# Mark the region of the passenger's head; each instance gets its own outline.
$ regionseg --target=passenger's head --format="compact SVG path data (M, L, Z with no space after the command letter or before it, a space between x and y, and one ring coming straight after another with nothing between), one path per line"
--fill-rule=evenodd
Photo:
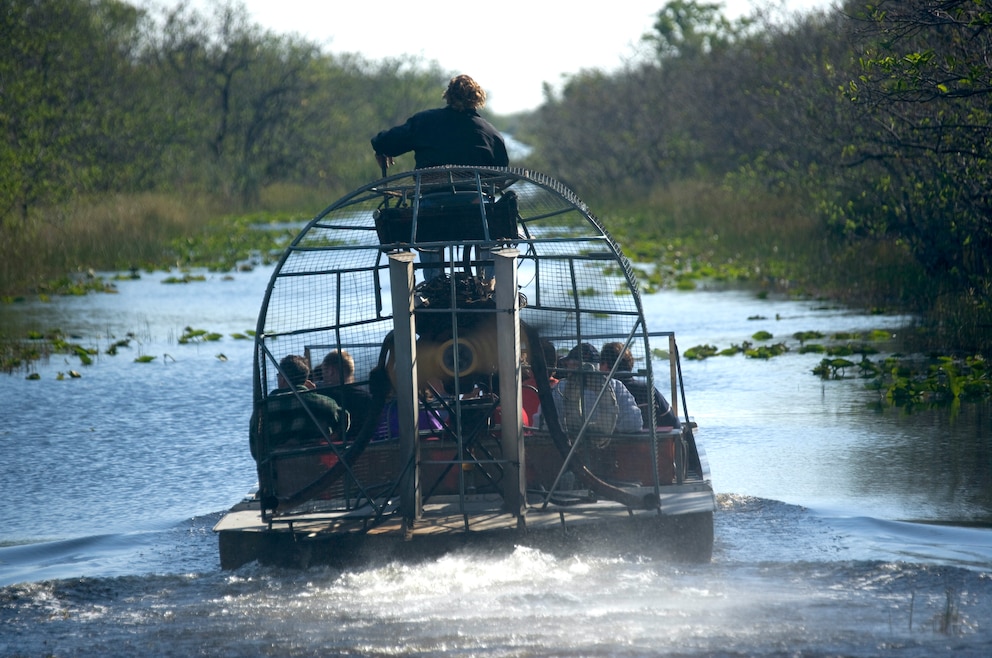
M310 375L310 369L309 364L304 357L297 355L287 355L279 363L281 386L289 385L296 386L305 384Z
M346 350L333 350L326 355L323 360L321 366L321 374L324 385L330 386L353 383L355 370L353 357Z
M478 83L468 75L461 74L451 79L443 96L449 107L458 111L477 110L485 107L486 93Z
M617 367L617 371L631 372L633 370L634 360L631 351L625 347L623 343L615 342L603 344L600 356L599 365L601 370L608 371L613 368L613 364L619 361Z
M541 339L541 349L550 375L556 367L558 362L558 360L556 348L552 342Z
M588 343L580 343L573 348L559 363L566 369L571 370L577 370L582 363L598 364L599 360L599 352L595 347Z

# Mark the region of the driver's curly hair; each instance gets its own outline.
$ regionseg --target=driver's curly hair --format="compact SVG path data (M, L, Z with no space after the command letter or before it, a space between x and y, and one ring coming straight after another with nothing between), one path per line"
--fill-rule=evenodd
M486 93L478 83L468 75L462 74L451 79L443 96L449 107L458 111L477 110L485 106L486 98Z

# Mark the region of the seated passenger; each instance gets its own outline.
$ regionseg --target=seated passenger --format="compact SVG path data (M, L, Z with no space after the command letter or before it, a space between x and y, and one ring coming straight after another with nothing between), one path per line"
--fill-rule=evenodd
M333 399L315 392L310 378L310 368L306 359L297 355L288 355L279 362L278 387L269 394L253 412L250 429L250 447L252 456L257 460L260 456L263 445L268 449L312 442L320 443L326 440L325 434L332 439L342 436L348 430L350 419L347 411L343 410ZM316 426L312 415L318 420L321 426Z
M557 370L558 360L555 345L549 341L542 339L540 342L540 349L543 355L550 386L553 387L558 383L556 368ZM523 364L522 369L522 384L526 386L533 386L536 390L537 384L532 366L537 355L530 357L530 363Z
M540 407L539 388L531 364L524 362L522 366L522 405L525 415L525 427L539 427L539 415ZM556 347L549 341L542 339L539 348L543 355L547 373L549 386L553 388L560 382L556 376L557 358Z
M413 151L417 169L447 165L506 167L509 161L503 137L497 129L479 114L486 101L486 92L472 77L463 74L452 78L442 96L446 103L445 107L425 110L412 115L405 123L380 132L370 140L384 176L387 168L392 165L394 157ZM444 257L440 249L421 250L421 261L424 265L425 281L435 279L443 273L442 264ZM488 264L484 267L487 278L492 278L492 265ZM431 205L426 198L422 203Z
M648 408L652 396L646 380L635 379L632 372L634 363L633 355L621 342L603 344L599 365L600 371L609 372L612 368L614 363L619 361L614 377L622 382L635 399L642 413L644 430L649 428L650 416ZM680 428L681 424L666 398L655 388L653 392L655 423L656 427L665 427Z
M579 368L582 363L588 363L597 364L599 360L599 353L597 349L589 343L583 342L576 346L564 357L558 360L558 365L562 368L562 372L558 375L563 378L567 378L569 370L575 370Z
M591 431L598 434L627 433L641 431L643 424L643 419L635 399L622 383L616 379L604 380L604 375L591 363L579 360L588 357L598 357L598 351L586 342L572 350L562 362L570 372L562 372L563 377L551 391L562 429L572 433L578 432L585 420L589 420ZM601 390L603 394L590 419L586 410L592 409Z
M371 393L355 384L355 369L353 357L346 350L333 350L324 357L320 367L321 377L316 389L320 393L332 398L349 413L351 420L351 434L355 434L364 426L372 403Z

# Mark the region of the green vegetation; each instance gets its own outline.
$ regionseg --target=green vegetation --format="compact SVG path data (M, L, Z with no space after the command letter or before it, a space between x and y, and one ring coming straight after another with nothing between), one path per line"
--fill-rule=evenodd
M0 16L0 294L11 299L73 272L92 270L136 270L203 263L227 269L248 250L247 241L223 234L232 227L217 217L275 211L282 220L313 215L328 202L378 174L367 140L377 129L400 122L417 109L438 104L446 77L436 66L403 59L371 63L357 56L332 56L303 39L273 34L250 22L244 7L231 1L211 6L207 16L183 3L154 13L117 0L9 0ZM236 247L225 255L209 243L218 239Z
M716 3L671 0L660 7L653 31L644 37L654 53L613 74L587 70L573 76L535 112L492 120L534 149L523 166L550 173L590 201L633 260L644 264L644 289L694 289L701 280L840 302L870 309L910 313L919 318L919 330L911 333L913 351L992 357L992 165L992 68L992 4L986 0L847 0L836 10L787 17L761 6L744 19L727 20ZM0 303L12 303L25 294L79 294L116 289L93 272L174 271L169 281L195 284L192 266L223 272L271 261L292 236L277 223L307 219L329 201L378 175L368 145L371 134L437 103L448 73L415 59L369 62L356 55L330 55L305 39L274 34L250 22L242 6L225 1L204 15L184 4L155 13L115 0L10 0L0 18L0 250ZM828 355L827 375L854 372L841 354L808 335L797 349ZM742 344L722 351L769 359L781 348Z
M671 0L659 10L654 32L645 36L657 55L614 75L588 71L574 76L533 115L522 122L518 137L534 146L533 167L552 172L610 211L605 220L633 258L657 264L651 284L689 287L700 276L830 298L869 308L902 309L921 317L921 347L989 353L992 318L992 176L992 70L986 62L992 47L992 4L986 0L952 0L936 3L919 0L846 0L838 10L786 18L766 8L733 22L721 16L718 3Z
M892 355L875 362L869 356L880 352L872 343L892 340L891 332L878 329L860 334L837 333L828 338L834 342L825 346L804 343L811 338L826 338L817 331L798 332L791 337L800 343L799 353L825 353L829 356L820 360L811 370L812 374L827 380L843 379L855 377L865 380L866 389L878 392L880 404L904 407L928 407L987 399L992 396L992 370L982 356L957 357L944 355L914 356ZM710 344L698 345L685 350L683 357L690 360L701 360L714 357L732 357L743 353L745 358L768 359L787 353L793 349L786 342L757 346L746 341L723 349ZM846 358L860 355L857 361Z
M28 371L26 378L30 380L41 379L33 370L37 362L44 361L56 354L77 358L80 366L91 366L101 353L100 347L93 345L87 346L70 339L62 329L53 329L45 332L31 331L23 337L11 337L0 335L0 372L13 373L19 371ZM185 326L182 334L174 340L179 345L213 343L222 341L224 337L221 333ZM135 334L130 332L122 338L110 337L108 345L101 351L106 357L117 357L133 347L132 343L138 342ZM156 360L156 355L139 354L132 360L137 363L149 363ZM254 334L253 330L231 334L230 339L243 340ZM83 376L77 371L71 370L66 373L58 372L57 379L62 380L67 373L73 379ZM219 360L227 360L223 353L216 355ZM162 357L167 360L173 358L167 354Z

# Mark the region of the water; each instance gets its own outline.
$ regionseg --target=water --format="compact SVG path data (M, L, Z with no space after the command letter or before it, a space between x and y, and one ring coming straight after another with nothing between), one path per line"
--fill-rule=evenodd
M160 274L120 283L120 294L1 306L0 323L8 333L59 327L77 335L76 342L102 348L91 367L60 355L39 366L40 382L0 375L3 514L0 533L0 656L178 655L672 656L915 656L992 654L992 433L989 405L964 405L960 411L872 411L858 381L821 382L809 372L821 357L792 352L766 362L730 356L683 364L689 413L698 419L719 495L714 558L710 565L671 564L660 557L591 547L581 554L548 554L522 546L510 553L457 553L423 564L382 563L345 573L325 567L293 572L254 565L222 573L211 528L225 509L251 490L255 480L245 432L250 411L251 343L230 336L252 329L269 272L263 269L184 285L162 285ZM704 342L727 348L764 328L781 340L800 330L849 331L884 328L898 333L906 318L869 317L803 302L757 299L747 292L662 292L644 298L651 329L675 329L682 350ZM187 325L224 334L218 342L182 345L176 341ZM115 357L101 352L130 331L136 338ZM157 357L147 365L133 361L140 353Z

